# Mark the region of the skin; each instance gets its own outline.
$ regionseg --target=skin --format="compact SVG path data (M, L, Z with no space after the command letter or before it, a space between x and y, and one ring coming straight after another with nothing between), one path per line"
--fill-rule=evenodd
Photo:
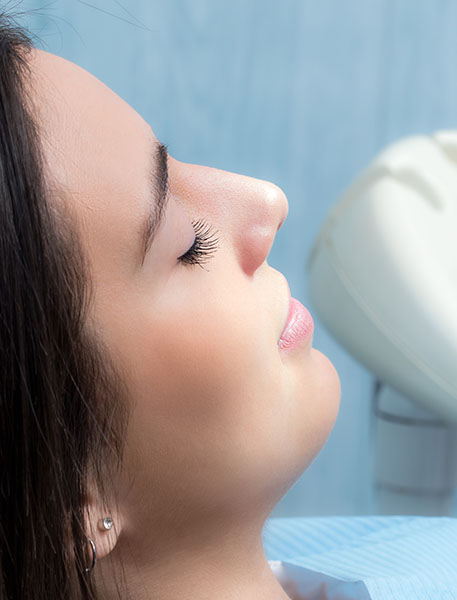
M164 224L141 267L139 230L149 208L148 173L152 145L156 140L149 124L122 99L88 72L61 57L35 49L30 59L35 80L33 96L43 130L43 144L49 180L67 190L63 201L81 234L91 265L96 297L90 311L94 328L107 344L128 386L131 416L128 428L123 471L116 481L112 507L102 507L94 491L88 499L88 534L96 542L98 562L92 574L103 598L115 598L113 575L123 563L130 598L165 600L180 598L262 600L284 600L288 597L271 572L262 549L261 529L271 510L321 450L337 417L341 383L330 360L312 346L312 338L290 352L279 351L277 343L289 313L287 282L266 260L278 230L288 214L288 202L283 192L272 183L168 158L170 199ZM194 241L193 219L204 218L219 234L218 250L204 268L177 262ZM97 520L110 513L116 526L106 533L97 528Z

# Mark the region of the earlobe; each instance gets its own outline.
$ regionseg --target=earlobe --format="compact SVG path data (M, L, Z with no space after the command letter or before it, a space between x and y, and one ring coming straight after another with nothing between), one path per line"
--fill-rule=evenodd
M86 501L85 510L85 529L88 541L91 545L92 556L94 553L94 546L97 561L102 559L110 553L116 545L122 529L122 520L119 511L112 509L108 510L92 496Z

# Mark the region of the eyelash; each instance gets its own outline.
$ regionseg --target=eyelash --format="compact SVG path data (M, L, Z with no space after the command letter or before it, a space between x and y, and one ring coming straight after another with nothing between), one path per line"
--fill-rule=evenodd
M217 245L219 238L215 236L216 231L205 221L201 219L200 220L191 222L195 232L195 238L193 244L186 253L178 258L179 262L192 265L197 264L206 271L202 265L210 260L218 249Z

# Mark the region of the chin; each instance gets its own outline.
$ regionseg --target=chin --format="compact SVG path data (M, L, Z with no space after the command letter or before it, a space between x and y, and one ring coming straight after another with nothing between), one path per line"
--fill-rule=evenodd
M312 362L308 377L304 379L302 388L296 402L297 416L298 414L295 441L295 456L297 460L296 466L300 476L313 461L324 446L332 430L337 418L340 404L341 388L339 376L334 366L327 356L312 347L311 352Z
M338 373L330 359L320 351L313 348L312 351L313 355L313 359L318 366L317 371L319 376L318 397L316 400L319 405L319 416L320 444L316 454L322 449L330 434L336 421L339 411L341 395L341 383Z
M283 438L283 442L277 449L275 456L271 458L270 465L275 462L275 472L280 474L275 481L276 504L302 475L310 465L325 445L337 418L340 404L341 389L339 376L332 362L321 351L311 349L312 362L311 369L303 381L303 387L296 391L294 418L289 421L289 434ZM311 382L309 373L313 373Z

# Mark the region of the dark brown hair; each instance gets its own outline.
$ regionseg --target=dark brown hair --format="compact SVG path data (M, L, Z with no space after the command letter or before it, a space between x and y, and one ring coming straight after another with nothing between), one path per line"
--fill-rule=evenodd
M39 122L33 115L30 83L33 79L27 57L33 47L31 35L10 16L2 12L0 19L0 600L41 600L97 598L90 577L85 571L92 559L84 528L84 503L87 492L87 473L93 473L103 501L108 499L106 481L121 464L123 438L127 416L124 388L106 349L86 325L92 295L88 266L74 221L50 198L55 192L46 180Z

